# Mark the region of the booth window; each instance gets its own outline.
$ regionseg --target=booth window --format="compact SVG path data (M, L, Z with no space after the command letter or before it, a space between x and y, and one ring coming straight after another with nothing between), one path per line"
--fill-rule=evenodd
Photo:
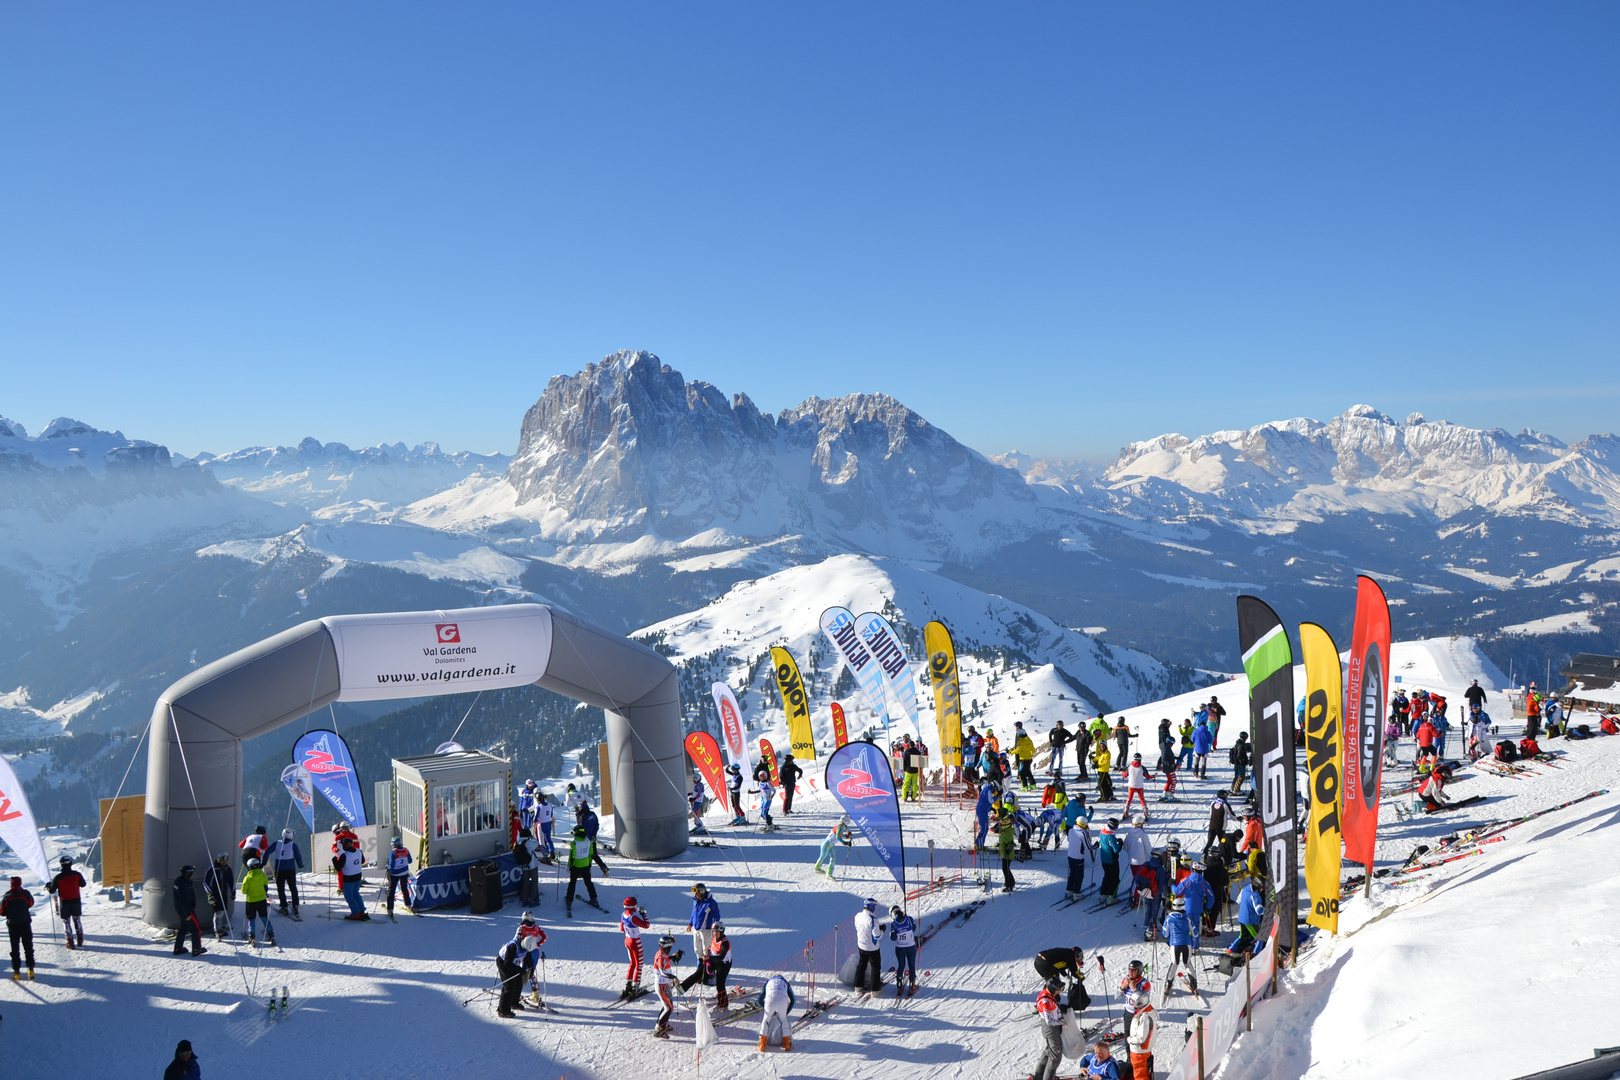
M435 787L433 794L435 821L435 839L497 830L503 827L504 802L502 798L502 783L498 779L478 782Z
M420 835L425 834L424 805L423 791L421 787L407 780L398 779L396 783L397 803L396 821L399 826Z

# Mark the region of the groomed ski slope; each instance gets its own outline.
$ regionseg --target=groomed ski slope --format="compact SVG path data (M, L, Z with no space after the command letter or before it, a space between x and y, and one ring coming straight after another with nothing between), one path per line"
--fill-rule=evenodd
M43 903L35 922L40 980L0 984L0 1055L10 1076L158 1074L180 1037L192 1040L207 1076L302 1063L328 1077L373 1077L381 1070L428 1076L520 1070L539 1077L695 1076L692 1012L679 1010L671 1043L652 1039L653 1000L605 1011L623 981L624 954L615 918L578 903L567 921L548 877L536 915L548 933L546 974L556 1014L499 1021L489 998L460 1003L494 982L492 953L511 936L520 908L477 918L462 911L360 925L323 918L331 891L307 876L303 923L275 919L281 951L208 943L208 956L174 958L129 909L97 897L87 903L87 949L70 953L54 942ZM1616 949L1613 837L1620 797L1605 796L1513 830L1478 856L1374 890L1377 909L1346 903L1343 945L1314 953L1262 1010L1220 1075L1230 1078L1356 1075L1509 1078L1577 1058L1620 1039L1605 1011L1577 1007L1583 995L1613 983ZM926 928L936 913L974 897L990 901L965 925L948 925L921 952L920 967L934 972L917 998L897 1008L891 996L862 1007L849 998L796 1035L793 1052L756 1051L757 1027L744 1022L720 1028L722 1046L703 1057L703 1076L918 1079L922 1077L1026 1077L1037 1049L1030 956L1041 947L1076 944L1105 956L1112 978L1088 980L1096 1002L1083 1021L1090 1025L1118 1015L1117 982L1130 958L1146 960L1156 976L1167 955L1142 942L1137 916L1081 905L1055 912L1064 858L1050 851L1014 868L1020 889L1009 898L970 889L911 906ZM803 1005L802 949L853 915L866 894L891 904L897 887L872 865L841 865L837 883L811 873L816 848L838 815L830 798L802 797L779 833L729 829L710 818L720 849L696 847L668 863L644 864L615 860L598 893L611 913L631 894L650 910L656 932L683 934L693 880L711 885L736 943L734 982L753 987L773 968L789 974ZM1533 779L1460 773L1454 795L1486 794L1487 802L1453 814L1396 823L1388 808L1379 858L1393 860L1447 832L1533 811L1596 788L1620 788L1620 738L1568 744L1563 767L1535 766ZM908 859L926 861L926 839L936 840L939 872L955 871L953 850L968 841L972 813L930 798L906 810ZM1150 834L1201 846L1207 798L1230 772L1212 767L1210 780L1185 783L1181 804L1153 804ZM1179 992L1163 1012L1157 1049L1162 1070L1175 1054L1196 1000ZM264 1018L266 997L284 983L291 989L291 1012L275 1024ZM1179 701L1132 712L1179 719ZM1221 981L1211 972L1200 981L1212 1001ZM1228 708L1241 716L1242 700L1222 686Z

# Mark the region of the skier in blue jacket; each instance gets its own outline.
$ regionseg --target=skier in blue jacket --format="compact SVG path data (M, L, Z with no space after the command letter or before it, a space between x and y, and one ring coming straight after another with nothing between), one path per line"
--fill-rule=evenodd
M1252 876L1245 884L1239 895L1238 910L1239 936L1228 948L1227 952L1233 954L1252 953L1258 941L1260 925L1263 917L1265 884L1262 878L1258 882Z
M714 927L721 922L721 914L717 902L710 894L706 886L700 882L692 886L693 905L687 928L693 935L694 955L700 959L709 955L713 939Z
M1185 900L1188 916L1196 927L1206 912L1213 911L1216 906L1215 898L1212 890L1203 875L1205 864L1201 861L1197 861L1192 864L1192 872L1171 890L1174 896Z
M1194 755L1193 768L1194 775L1206 779L1208 758L1214 746L1214 736L1206 720L1201 719L1194 728L1193 735L1193 751Z
M294 839L293 829L285 828L281 840L269 846L269 855L278 892L280 914L302 921L299 915L299 897L297 887L297 873L304 868L300 850ZM289 888L292 895L291 908L289 912L287 895Z
M1164 920L1163 928L1167 941L1173 952L1171 964L1163 980L1164 994L1166 998L1174 984L1178 966L1183 966L1186 979L1193 993L1197 994L1197 981L1192 969L1191 954L1197 943L1193 920L1186 912L1187 902L1179 896L1171 901L1171 910Z
M889 936L895 947L896 966L895 977L897 997L906 996L906 987L902 984L908 979L911 993L915 993L917 983L916 962L918 947L916 938L917 928L916 920L904 912L899 906L895 905L890 908L891 921Z
M975 846L979 848L984 847L989 826L990 812L995 793L993 784L985 783L980 786L976 809L978 828L975 842Z

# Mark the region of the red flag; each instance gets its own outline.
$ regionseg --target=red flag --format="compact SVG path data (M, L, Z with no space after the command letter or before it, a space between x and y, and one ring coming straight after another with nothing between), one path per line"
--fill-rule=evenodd
M685 748L713 796L727 813L731 812L728 804L727 791L720 747L714 737L706 732L693 732L685 738Z
M848 743L849 739L846 720L843 709L839 703L833 702L830 707L833 719L835 738L835 748L842 747Z
M762 757L769 763L769 770L772 782L780 789L781 782L778 764L772 745L767 739L761 738L759 744Z
M1344 715L1343 822L1345 857L1368 867L1370 881L1376 839L1384 730L1388 698L1391 625L1387 600L1380 586L1370 577L1359 576L1352 644L1348 664Z

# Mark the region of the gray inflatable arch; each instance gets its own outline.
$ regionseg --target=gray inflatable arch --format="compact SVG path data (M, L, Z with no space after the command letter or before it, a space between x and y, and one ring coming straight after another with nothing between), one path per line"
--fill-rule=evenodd
M243 777L241 741L301 719L331 702L398 699L534 684L605 710L619 854L644 861L675 857L688 847L684 754L677 672L668 660L646 647L545 605L519 604L447 611L335 616L303 623L207 665L168 687L153 708L148 755L143 857L143 919L155 927L175 924L171 885L183 865L207 866L211 850L234 849L240 838Z

